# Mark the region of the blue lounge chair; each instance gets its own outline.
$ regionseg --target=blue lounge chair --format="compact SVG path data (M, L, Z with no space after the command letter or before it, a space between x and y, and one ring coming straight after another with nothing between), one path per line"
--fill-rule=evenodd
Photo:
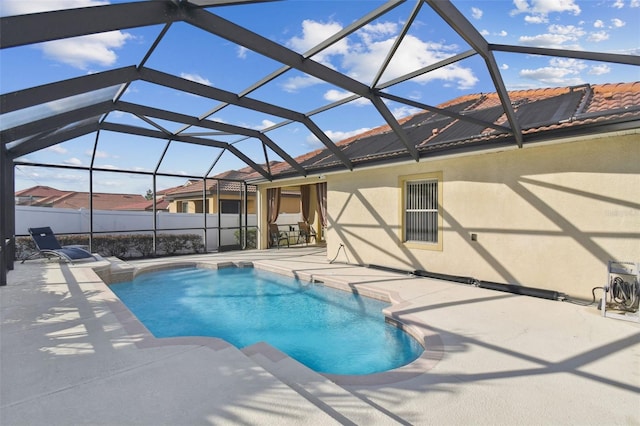
M90 259L97 260L93 254L79 246L61 246L50 227L41 227L37 228L29 228L28 231L34 242L38 251L31 256L22 260L22 263L27 260L38 255L42 255L47 257L56 256L68 262L72 262L83 259Z

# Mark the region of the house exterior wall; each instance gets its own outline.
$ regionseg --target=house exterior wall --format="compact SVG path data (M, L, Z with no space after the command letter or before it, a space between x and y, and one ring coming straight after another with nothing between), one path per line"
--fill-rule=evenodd
M629 132L503 151L359 170L327 175L328 203L327 257L339 261L381 265L408 270L420 269L434 272L473 277L477 279L561 291L571 296L591 300L591 288L605 285L608 260L640 262L640 131ZM442 172L442 247L417 248L402 242L402 176ZM471 241L471 234L477 234L477 241ZM344 244L344 252L339 252L340 244Z
M202 213L202 195L189 197L189 196L173 199L169 202L168 211L172 213L183 213L182 208L183 203L187 203L187 209L186 213ZM207 196L208 212L211 213L217 213L218 206L217 197L216 195ZM256 214L256 199L255 195L249 195L247 202L248 214ZM221 200L239 200L241 196L233 195L224 195Z

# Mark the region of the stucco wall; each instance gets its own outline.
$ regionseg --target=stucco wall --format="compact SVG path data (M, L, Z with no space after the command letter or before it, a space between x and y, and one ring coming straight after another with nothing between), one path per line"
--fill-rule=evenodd
M433 161L427 161L328 175L328 209L327 256L338 261L389 266L408 270L419 269L449 274L469 276L479 279L561 291L573 297L591 299L591 288L605 284L607 260L640 261L640 133L636 132L578 141ZM406 248L401 240L401 198L399 176L437 171L443 173L443 246L441 251ZM471 241L471 233L477 234L477 241ZM341 242L345 250L337 253Z
M170 201L168 207L168 211L172 213L182 213L182 211L178 211L178 202L188 203L188 213L201 213L202 197L201 195L197 196L187 196L180 199L175 199ZM217 213L218 204L217 195L207 196L207 203L209 207L208 213ZM247 206L248 214L256 214L256 195L248 195ZM222 200L240 200L240 195L227 195L222 196Z

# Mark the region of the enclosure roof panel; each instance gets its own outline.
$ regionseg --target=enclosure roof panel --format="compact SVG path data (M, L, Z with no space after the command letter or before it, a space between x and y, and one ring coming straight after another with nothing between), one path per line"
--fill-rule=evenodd
M576 0L572 8L517 10L509 0L492 2L490 11L461 0L418 1L286 1L224 0L87 1L85 7L56 9L58 2L26 2L6 0L0 10L0 71L3 75L0 102L0 143L10 159L37 153L53 153L56 144L95 133L96 145L109 147L109 140L155 140L212 147L208 176L222 170L252 169L252 179L271 180L289 176L304 176L326 169L351 170L371 161L420 160L438 151L485 148L495 143L517 146L561 134L607 131L612 124L637 127L639 47L636 30L640 23L636 10L615 10ZM145 143L131 143L130 156L146 158ZM171 160L191 174L188 156L173 155ZM154 158L159 170L167 168L167 157ZM534 19L547 26L525 25ZM91 157L110 154L93 150Z

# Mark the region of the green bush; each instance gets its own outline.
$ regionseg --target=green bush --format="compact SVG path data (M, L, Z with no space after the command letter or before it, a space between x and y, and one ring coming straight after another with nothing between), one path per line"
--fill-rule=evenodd
M158 245L160 250L169 255L173 255L184 250L188 247L189 242L180 235L168 234L158 235Z
M153 254L153 239L151 235L139 234L133 234L129 236L131 240L131 245L135 247L142 257L151 257Z
M92 251L106 257L113 256L123 259L127 259L153 256L153 239L151 234L126 234L108 235L95 235L92 244ZM201 253L206 250L201 236L196 234L160 234L157 238L157 255L173 255L178 254ZM37 251L31 237L16 237L16 260L26 259ZM89 246L89 236L85 234L77 235L57 235L56 237L62 246L71 245L78 245Z
M255 249L257 246L257 230L254 228L250 229L248 229L247 234L247 249ZM239 245L242 245L241 236L241 231L239 230L234 232L234 234L236 241Z

